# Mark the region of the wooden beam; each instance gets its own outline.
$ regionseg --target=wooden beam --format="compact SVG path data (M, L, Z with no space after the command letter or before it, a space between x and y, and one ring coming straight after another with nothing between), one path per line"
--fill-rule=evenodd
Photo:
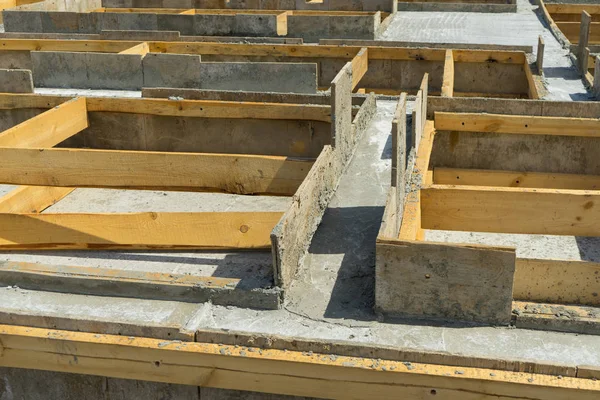
M600 190L600 176L596 175L566 174L493 170L467 169L447 168L435 168L433 176L433 184L450 185L485 186L512 187L540 188L555 189L588 190Z
M591 14L600 14L600 5L596 4L557 4L549 3L545 4L548 11L553 14L581 14L581 12L585 10Z
M436 130L451 131L478 132L489 132L519 134L548 135L590 137L600 137L600 120L588 118L554 117L491 114L471 113L457 113L435 112L435 126Z
M525 72L528 84L528 95L529 99L539 99L539 96L534 77L530 66L527 60L523 63L523 68Z
M588 58L589 54L589 50L586 52L589 42L591 27L591 17L589 13L582 10L578 46L578 58L580 70L580 73L585 75L587 72Z
M143 56L145 56L150 50L147 42L143 42L130 48L119 52L119 54L137 54Z
M366 73L368 69L368 48L362 48L356 56L352 60L352 89L356 88L359 83Z
M3 164L0 170L0 182L4 184L16 184L73 187L93 187L164 190L214 191L241 194L250 194L293 195L308 173L313 164L313 160L290 159L279 156L269 156L199 153L174 153L139 151L100 150L80 149L26 149L0 148L0 158Z
M86 103L86 98L76 98L40 114L0 133L0 147L42 148L47 147L52 147L58 144L88 127L88 121Z
M439 394L447 399L472 399L489 400L503 398L538 400L597 399L600 392L600 382L589 379L477 368L411 363L409 368L401 362L358 357L335 356L319 353L306 353L290 350L247 348L240 346L193 342L167 341L157 339L55 330L19 326L1 325L0 330L2 349L0 365L6 367L35 369L210 387L312 397L355 399L426 398Z
M316 105L273 103L239 102L192 100L105 98L96 97L87 99L88 112L115 112L171 116L213 118L258 119L296 120L309 120L327 122L331 122L331 107L327 105Z
M400 231L399 239L404 240L417 240L424 235L421 224L421 208L420 187L427 181L427 174L435 132L433 125L433 121L426 121L424 133L421 139L416 158L414 172L412 177L411 188L406 198Z
M575 304L591 306L600 306L600 264L591 262L579 261L532 259L517 259L513 292L514 300L541 302L539 303Z
M61 104L5 131L0 134L0 146L9 147L52 147L88 127L87 111L85 98L77 98ZM40 186L36 187L23 186L13 190L0 198L0 212L23 213L38 213L57 202L72 192L73 188L45 187Z
M444 97L453 97L454 87L454 59L452 50L446 50L446 53L444 67L443 79L441 91L441 95Z
M434 185L421 190L421 209L423 229L505 233L581 236L600 236L600 191L518 188L500 188L494 187Z
M39 213L56 203L73 191L75 188L63 187L41 186L21 186L13 190L0 198L0 213Z
M147 212L149 213L109 214L0 214L0 250L34 250L79 249L89 250L112 249L270 249L270 233L283 214L282 212L269 212L163 213Z

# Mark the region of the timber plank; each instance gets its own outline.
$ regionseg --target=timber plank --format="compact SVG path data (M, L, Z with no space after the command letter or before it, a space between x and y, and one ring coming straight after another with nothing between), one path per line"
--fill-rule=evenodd
M105 249L143 249L147 248L182 249L196 248L201 249L270 249L270 232L282 216L282 212L224 212L206 213L202 212L166 213L151 213L71 214L0 214L0 249L5 250L82 249L92 250Z
M538 188L557 189L588 190L600 190L600 176L592 175L529 172L494 170L470 169L448 168L434 168L433 184L450 185L489 186Z
M509 188L466 186L434 185L421 190L421 205L423 229L449 230L482 232L513 233L582 236L600 236L600 191L560 190L554 189Z
M592 380L475 368L461 367L457 374L457 367L415 363L410 368L398 361L375 360L370 358L335 356L269 349L248 351L240 347L216 344L158 340L145 338L63 331L4 325L0 327L0 340L3 344L3 355L0 359L0 365L21 368L28 368L174 383L315 397L354 399L426 398L435 393L449 399L475 400L507 398L520 399L596 399L600 390L600 383Z
M73 187L90 187L167 190L211 191L241 194L254 194L293 195L306 176L313 164L313 160L290 159L278 156L239 155L204 153L173 153L142 151L96 150L84 149L24 149L0 148L0 157L3 161L3 167L0 171L0 182L4 184L16 184Z
M595 137L600 137L600 119L587 118L552 117L490 114L435 112L435 128L439 130L452 131L509 133L520 134Z

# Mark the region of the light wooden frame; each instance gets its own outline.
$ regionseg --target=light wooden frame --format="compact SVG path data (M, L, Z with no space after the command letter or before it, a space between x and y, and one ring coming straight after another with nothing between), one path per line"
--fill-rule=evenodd
M514 104L516 110L510 115L490 112L440 112L439 106L416 134L421 136L420 145L411 151L416 155L413 173L411 164L407 173L397 175L392 172L392 184L378 240L378 271L403 271L403 258L413 246L415 253L440 251L440 261L451 267L464 266L464 262L451 252L469 252L470 260L480 253L481 259L489 261L493 252L506 254L505 261L511 281L503 292L508 295L498 319L489 316L482 318L465 310L458 319L507 325L511 319L511 309L521 310L526 302L555 304L574 308L574 314L586 313L576 307L599 307L600 264L592 262L517 258L513 248L446 243L433 243L424 240L425 229L507 233L584 236L600 236L597 221L596 198L600 196L600 176L588 171L579 173L447 168L432 168L430 161L437 131L449 134L451 146L461 142L461 132L482 132L495 135L535 135L549 137L556 141L563 137L595 139L600 128L599 119L552 115L544 116L519 114L520 104ZM411 315L401 309L390 309L388 305L381 306L389 292L382 290L378 308L384 314ZM402 145L402 113L400 110L394 123L393 136L399 135L394 142ZM429 309L417 317L445 319L439 310ZM405 150L395 148L393 152L398 158L393 164L406 162ZM405 198L401 189L410 178L413 186ZM477 291L464 277L465 294ZM588 320L588 325L598 327L597 323ZM468 308L466 303L456 306ZM422 275L425 280L434 278ZM397 110L405 108L401 103Z

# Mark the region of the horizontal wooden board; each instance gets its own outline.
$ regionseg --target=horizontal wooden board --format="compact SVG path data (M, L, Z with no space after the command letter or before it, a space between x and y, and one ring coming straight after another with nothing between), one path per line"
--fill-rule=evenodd
M147 248L186 249L192 248L205 249L270 249L270 232L284 213L278 212L248 212L182 213L148 212L150 213L106 214L0 214L0 249L5 250L82 249L143 249Z
M221 101L189 100L150 99L103 98L87 98L88 111L115 112L186 117L252 119L299 120L310 120L326 122L331 122L331 109L329 105L290 104L278 103L233 102Z
M523 134L551 135L593 137L600 137L600 119L556 117L549 117L491 114L471 113L457 113L435 112L435 126L436 130L475 132L489 132Z
M600 191L585 191L545 189L434 185L421 190L421 208L423 229L508 233L584 236L600 236Z
M600 176L593 175L527 172L494 170L468 169L446 168L434 168L433 183L444 185L492 186L507 187L517 187L557 189L588 190L600 190Z
M476 368L413 363L408 366L399 361L378 360L364 357L353 357L275 349L244 348L239 346L210 343L171 341L136 337L53 330L19 326L1 325L0 340L3 345L3 354L0 358L0 366L46 370L211 387L313 397L356 399L428 398L436 395L453 400L529 399L564 400L575 398L579 400L597 399L600 389L600 382L588 379Z
M312 160L289 159L285 157L275 156L240 155L203 153L174 153L139 151L96 150L82 149L26 149L0 148L0 155L3 165L0 171L0 183L8 184L77 187L93 187L166 190L210 191L247 194L293 195L308 173L313 164Z

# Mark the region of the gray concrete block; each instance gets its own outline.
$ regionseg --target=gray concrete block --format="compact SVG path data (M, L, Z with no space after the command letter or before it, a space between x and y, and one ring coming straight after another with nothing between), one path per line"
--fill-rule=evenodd
M112 31L108 31L102 31L100 34L100 40L120 40L143 41L180 41L180 35L179 31Z
M5 51L0 51L0 68L9 69L32 69L32 59L28 50L9 50Z
M79 33L79 13L73 12L49 12L42 12L40 16L42 25L42 32L49 33Z
M134 90L140 90L143 84L142 63L142 56L135 54L118 54L96 53L86 53L88 87L95 89Z
M361 39L371 40L375 39L375 35L379 23L375 15L368 15L364 16L329 16L329 38L336 38Z
M97 34L101 32L101 13L79 13L78 24L79 22L79 33Z
M0 69L0 92L7 93L33 93L33 82L31 70L17 69Z
M165 31L179 31L181 35L195 35L195 30L194 26L195 22L195 15L164 14L158 14L157 17L157 29Z
M143 75L143 87L150 87L177 88L200 88L200 63L201 59L200 55L171 54L155 53L149 53L142 59Z
M99 17L101 21L101 30L158 30L157 19L157 14L153 13L99 13Z
M232 390L200 387L200 399L203 400L313 400L313 398L292 396L273 394L267 393Z
M36 32L40 33L43 32L42 24L41 13L36 11L21 11L3 10L4 28L5 32Z
M193 15L194 19L194 35L220 35L227 36L233 34L235 26L235 15Z
M317 93L317 64L303 63L209 63L200 63L201 88L206 89L275 92L308 93Z
M64 52L31 52L33 67L33 74L35 86L42 87L67 88L111 89L118 90L137 90L141 89L143 81L140 55L96 53Z
M329 38L329 29L330 18L327 16L299 16L289 15L287 23L289 37L296 37L303 38L305 42L318 42L319 39L324 38Z
M259 14L235 14L235 23L234 34L241 36L277 36L277 15Z
M43 52L32 51L31 55L33 78L36 87L71 88L86 88L88 84L87 69L87 61L84 53L70 52Z

